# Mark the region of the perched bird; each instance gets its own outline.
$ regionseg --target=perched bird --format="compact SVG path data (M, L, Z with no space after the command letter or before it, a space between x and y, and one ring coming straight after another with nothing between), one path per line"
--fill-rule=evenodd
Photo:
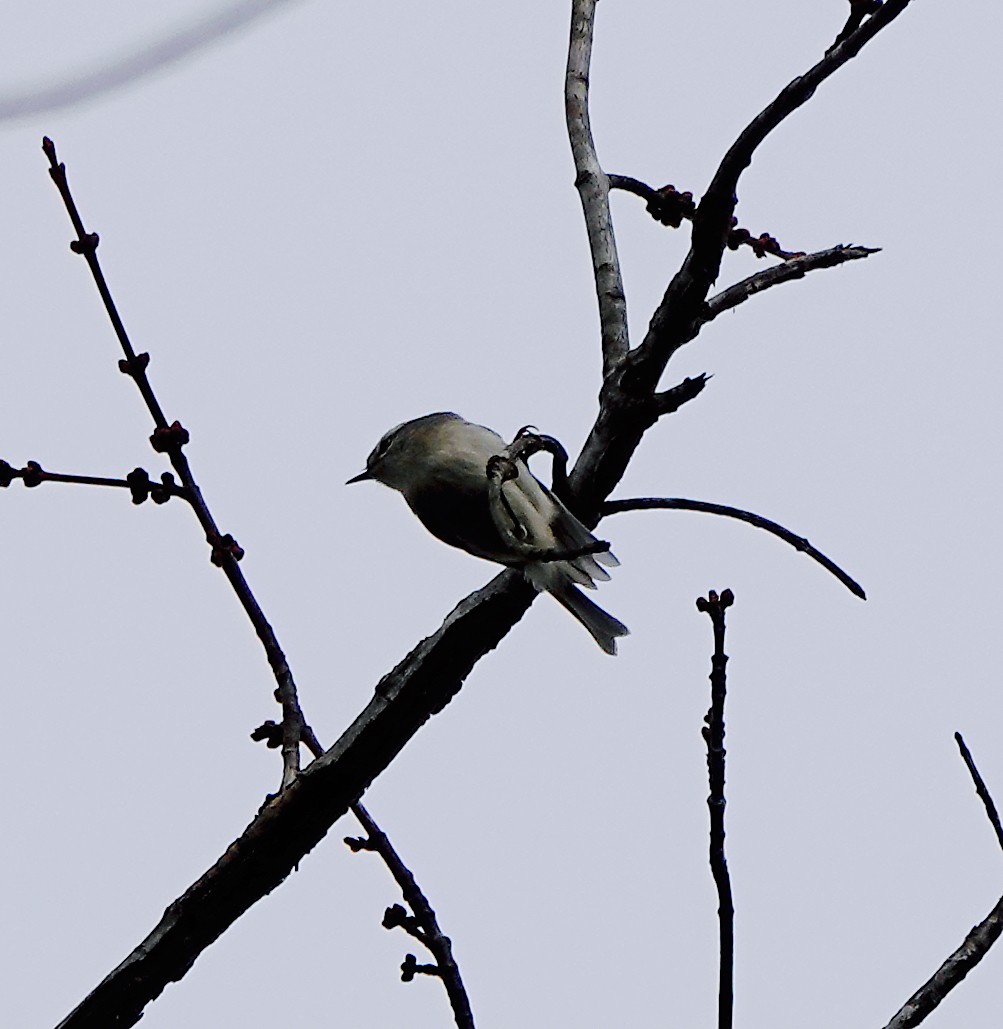
M581 550L597 540L551 491L539 482L521 459L513 463L514 476L501 484L501 510L492 511L487 467L490 459L503 454L506 444L496 432L447 412L437 412L409 421L387 432L368 456L366 470L347 482L376 480L402 493L410 508L429 531L444 542L482 558L519 569L537 590L548 592L585 626L605 653L616 654L615 638L629 633L629 629L581 593L575 584L594 590L596 580L608 580L609 574L604 567L620 564L610 552L600 552L567 560L535 561L529 549L545 553ZM510 520L508 540L495 522L499 516Z

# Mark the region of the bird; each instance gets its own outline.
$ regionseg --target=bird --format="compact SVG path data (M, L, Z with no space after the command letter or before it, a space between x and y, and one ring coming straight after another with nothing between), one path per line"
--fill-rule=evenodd
M528 582L539 591L549 593L585 627L606 654L616 654L616 639L629 633L626 626L580 592L578 585L594 590L596 582L610 579L607 569L620 563L609 550L561 560L539 560L541 554L582 550L599 541L544 484L538 481L521 458L512 463L513 476L501 484L501 503L492 511L488 462L506 451L505 440L493 430L470 422L451 412L435 412L403 423L386 432L367 458L365 470L347 481L346 485L372 479L400 492L416 517L433 536L472 555L520 570ZM507 539L495 521L500 516L509 520Z

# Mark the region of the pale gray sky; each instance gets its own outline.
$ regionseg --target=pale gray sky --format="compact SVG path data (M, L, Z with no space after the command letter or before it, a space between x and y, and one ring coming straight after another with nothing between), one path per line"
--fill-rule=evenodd
M1003 803L1003 698L995 669L1001 563L996 458L1001 426L995 271L1000 150L999 5L917 2L763 146L741 189L741 224L805 251L850 241L884 248L873 258L773 290L717 321L673 363L672 375L714 373L705 394L649 434L617 495L684 495L751 508L807 536L866 586L866 604L781 542L746 526L689 513L628 514L603 525L623 565L598 599L633 629L613 661L545 597L378 781L366 799L428 892L462 967L480 1027L711 1026L716 1002L716 900L707 865L703 719L711 628L693 602L710 588L731 587L728 845L737 903L737 1024L785 1029L881 1026L1000 897L1003 859L951 740L959 728ZM577 450L594 415L599 372L594 294L561 106L569 2L337 4L300 0L141 82L88 104L0 124L5 238L0 458L59 470L121 475L139 464L159 474L139 394L116 369L118 352L38 149L43 132L54 137L137 349L152 352L151 376L166 412L193 432L189 457L219 521L248 550L243 569L281 636L313 726L330 743L365 704L377 679L494 569L427 536L397 496L374 485L343 488L384 428L427 411L452 408L507 435L531 422ZM277 783L280 761L246 735L276 711L268 668L191 515L180 503L135 509L117 492L15 485L1 496L6 805L0 1025L52 1026L152 928L166 906L215 860ZM603 0L594 63L594 130L606 169L700 192L733 136L786 82L818 59L845 18L845 0L690 4ZM397 888L375 857L346 852L347 818L276 893L254 908L146 1012L146 1029L274 1024L293 1004L303 1023L438 1029L451 1019L437 982L399 983L398 966L412 941L378 925ZM210 3L13 3L0 42L0 99L62 81L212 14ZM624 195L614 206L635 338L686 248ZM996 1029L1001 952L992 954L926 1025ZM728 256L722 287L760 266L750 255Z

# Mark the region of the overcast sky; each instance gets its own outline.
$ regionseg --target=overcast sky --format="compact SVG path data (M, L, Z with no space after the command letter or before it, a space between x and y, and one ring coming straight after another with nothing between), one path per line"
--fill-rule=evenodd
M621 514L601 527L623 564L598 599L633 630L612 660L550 599L543 597L365 797L424 887L453 943L480 1027L712 1026L716 1007L716 899L708 868L703 740L711 634L694 598L729 586L728 847L737 904L736 1024L784 1029L882 1026L997 901L1003 888L1003 858L951 738L960 729L1003 803L1003 697L998 679L1000 359L997 275L1000 91L998 3L916 2L763 145L740 190L740 224L800 251L853 242L884 248L877 256L769 291L714 323L672 363L666 385L702 371L715 376L700 398L650 432L615 496L678 495L749 507L808 537L866 586L866 604L793 549L751 527L698 514ZM99 476L163 470L137 390L115 368L119 354L38 147L43 132L54 138L117 300L167 414L191 430L190 461L218 520L248 551L242 567L289 655L308 718L329 744L368 702L375 682L495 569L429 537L396 495L372 483L343 488L385 428L430 410L455 410L506 435L531 422L577 451L595 415L600 368L594 290L561 105L570 0L355 4L307 0L230 9L244 27L138 81L75 106L26 111L31 98L110 80L140 52L181 52L191 25L209 37L221 27L209 2L10 2L0 40L0 112L2 172L3 272L0 459ZM1 494L4 705L0 1025L51 1027L146 935L169 903L215 861L278 782L279 758L247 737L277 707L258 643L183 503L135 508L117 491L15 485ZM602 0L593 71L595 137L605 169L700 193L735 134L791 79L817 60L846 18L846 0L685 3ZM399 983L399 964L413 941L378 924L398 891L374 855L351 855L339 840L358 828L346 817L281 888L249 912L146 1012L146 1029L273 1025L293 1008L302 1024L437 1029L451 1021L437 982ZM614 209L635 340L687 247L686 234L657 227L635 197L617 196ZM1001 952L991 954L926 1025L998 1028ZM721 287L765 266L746 254L727 256Z

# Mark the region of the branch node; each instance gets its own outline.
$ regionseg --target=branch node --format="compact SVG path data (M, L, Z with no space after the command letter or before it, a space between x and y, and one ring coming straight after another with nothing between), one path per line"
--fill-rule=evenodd
M145 371L150 363L150 357L149 353L144 352L135 355L129 358L119 359L118 364L119 370L124 374L128 375L134 378Z
M72 240L69 245L72 252L81 255L93 254L97 249L100 241L98 233L92 232L83 235L80 239Z
M212 563L221 568L228 557L239 562L243 557L245 553L231 534L228 533L217 538L213 543L210 559Z
M177 452L190 441L190 433L176 420L170 425L156 428L150 437L151 445L156 452L170 454Z
M409 982L413 980L417 974L441 977L442 973L437 965L418 964L416 957L412 954L407 954L405 960L401 966L401 977L403 982Z
M21 476L24 486L28 488L37 487L43 480L44 472L39 463L34 461L29 460L22 472Z

